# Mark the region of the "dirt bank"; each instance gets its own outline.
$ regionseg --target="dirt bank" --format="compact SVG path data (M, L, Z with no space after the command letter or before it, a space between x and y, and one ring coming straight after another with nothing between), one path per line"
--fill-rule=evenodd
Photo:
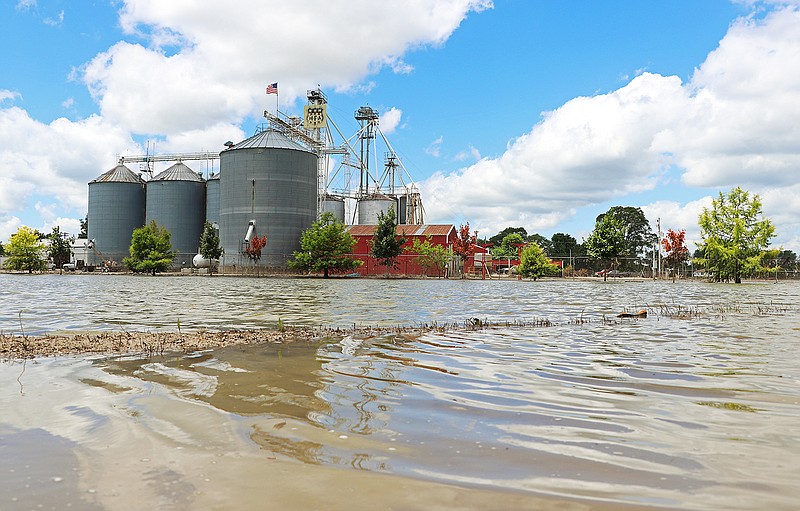
M169 352L187 352L233 345L267 343L323 342L327 339L335 339L350 335L366 338L375 336L393 334L412 337L421 333L425 329L407 328L359 328L348 330L291 327L281 330L262 329L218 332L212 331L151 333L147 332L105 332L64 335L29 336L0 334L0 359L41 357L76 354L131 354L157 355Z

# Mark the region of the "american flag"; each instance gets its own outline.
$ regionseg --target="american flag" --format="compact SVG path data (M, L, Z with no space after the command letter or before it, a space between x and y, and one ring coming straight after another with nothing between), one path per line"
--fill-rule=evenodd
M275 83L269 84L266 88L266 94L278 94L278 84L276 81Z

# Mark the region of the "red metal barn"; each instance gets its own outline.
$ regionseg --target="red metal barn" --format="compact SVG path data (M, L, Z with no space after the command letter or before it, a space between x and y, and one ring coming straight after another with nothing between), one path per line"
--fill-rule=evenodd
M352 225L346 229L357 241L352 256L363 261L363 265L355 271L361 275L386 275L386 268L370 255L370 243L377 225ZM432 244L444 246L449 249L457 235L455 227L451 225L398 225L396 231L397 235L404 235L407 241L402 247L406 248L411 247L417 238L422 242L429 236ZM416 260L418 254L405 252L398 257L396 268L389 268L390 275L421 275L425 274ZM427 272L427 276L437 276L435 270ZM449 273L453 269L448 269Z

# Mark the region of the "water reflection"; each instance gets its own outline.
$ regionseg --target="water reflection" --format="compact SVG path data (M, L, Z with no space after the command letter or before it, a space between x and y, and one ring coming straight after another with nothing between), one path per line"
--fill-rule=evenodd
M388 336L368 339L347 338L317 346L279 346L231 348L185 357L145 361L127 360L103 362L104 369L112 374L131 376L168 387L181 398L200 401L247 419L249 438L272 457L319 465L335 465L477 486L576 495L596 499L635 503L646 495L647 503L693 508L689 494L706 502L774 502L778 507L800 497L789 474L800 468L791 432L798 418L796 365L773 356L769 344L792 341L749 336L761 346L742 353L737 340L702 343L675 334L688 326L684 321L646 323L567 325L549 328L430 334L412 340ZM694 325L695 335L707 339L704 325ZM790 381L780 381L785 370L796 375ZM749 470L751 464L759 465L757 474ZM720 325L707 325L715 333Z

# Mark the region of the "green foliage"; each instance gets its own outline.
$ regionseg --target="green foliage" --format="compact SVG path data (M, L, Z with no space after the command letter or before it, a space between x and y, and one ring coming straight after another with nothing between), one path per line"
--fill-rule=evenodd
M334 215L329 212L324 212L319 220L303 232L300 242L301 251L295 251L289 262L289 267L299 271L308 272L323 272L324 277L328 278L330 272L349 271L358 267L364 262L350 257L357 240L345 230L345 225L336 221Z
M623 223L612 215L601 215L596 222L594 230L585 241L584 246L588 255L593 258L603 261L604 264L611 263L618 257L624 254L626 250L626 243Z
M704 208L699 218L704 259L700 260L713 275L716 281L733 281L740 284L742 278L764 269L761 262L770 241L775 234L775 228L771 221L762 217L762 204L759 195L751 195L737 186L726 195L720 192L718 198L713 200L711 208Z
M211 223L206 220L200 239L200 255L204 258L209 261L209 275L213 275L213 271L216 264L223 253L223 249L220 245L220 239L217 231Z
M551 253L553 247L551 241L538 233L530 234L526 239L526 241L535 243L546 253Z
M88 214L85 218L80 220L80 232L78 237L80 238L84 238L84 239L88 238Z
M427 236L425 240L421 242L417 237L414 241L411 247L406 248L406 252L418 254L415 260L422 268L426 274L431 270L435 270L438 276L442 275L446 268L451 256L445 246L431 243L431 237Z
M551 238L552 250L549 255L563 257L582 255L584 254L583 248L573 236L563 233L555 233Z
M61 233L59 226L54 226L51 233L46 237L49 241L48 253L56 268L60 268L71 260L71 247L75 237L70 236L66 233Z
M526 229L523 227L507 227L501 231L497 234L489 238L488 242L492 244L496 247L501 245L504 238L510 234L518 234L525 240L528 236Z
M390 268L396 268L397 260L403 250L402 246L407 242L405 236L396 236L397 222L394 207L390 207L387 213L378 212L378 223L374 232L370 245L371 249L370 252L373 257L379 260L380 264L386 266L387 270L387 278Z
M624 240L624 250L617 255L620 256L640 257L646 254L658 240L651 227L641 208L615 206L597 217L598 221L607 216L613 217L620 221L622 227Z
M524 277L536 279L540 277L554 274L559 271L559 267L552 263L543 250L538 244L532 242L522 249L519 269L519 273Z
M510 257L516 259L519 253L518 245L521 245L525 243L524 237L520 234L515 232L516 233L511 233L505 236L499 244L492 248L492 256L495 258L505 258Z
M144 227L138 228L133 231L130 249L130 257L126 257L123 261L124 265L134 272L149 272L154 275L158 272L166 271L170 266L175 256L171 246L171 235L165 227L159 225L153 220L150 224Z
M10 270L28 271L29 274L35 271L41 271L46 268L46 264L43 258L46 248L37 231L26 226L22 226L10 238L7 250L9 257L5 265Z
M6 253L5 248L2 243L1 241L0 244L0 256L5 256Z

